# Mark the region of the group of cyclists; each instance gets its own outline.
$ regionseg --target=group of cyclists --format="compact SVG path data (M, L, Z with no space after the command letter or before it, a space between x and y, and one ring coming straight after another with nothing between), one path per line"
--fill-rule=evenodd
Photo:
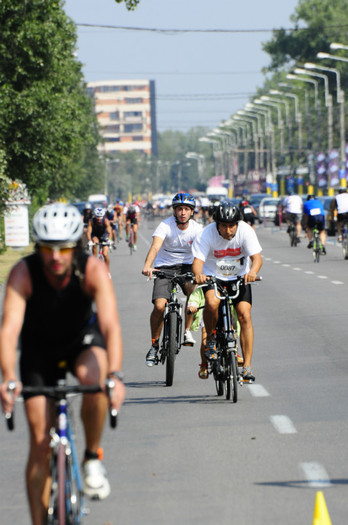
M299 195L290 192L282 202L282 210L285 214L285 218L288 226L288 232L291 225L295 225L297 236L297 242L301 241L302 228L305 230L308 242L307 246L310 250L313 246L313 229L317 228L319 232L319 236L321 244L321 254L326 256L326 238L327 240L325 225L325 211L323 203L320 198L311 193L307 194L305 203ZM347 189L343 187L338 190L337 195L332 198L330 206L330 212L332 216L336 215L337 235L337 242L342 243L342 226L343 222L348 220L348 196Z
M102 251L108 270L110 266L109 247L112 244L115 249L117 240L116 231L118 234L118 238L122 240L122 230L125 229L126 240L128 242L130 226L133 225L134 235L134 251L137 251L137 242L140 208L137 202L124 204L118 198L114 204L110 204L105 208L99 206L94 209L90 202L86 202L85 206L82 212L82 219L84 227L84 238L94 255L97 255L98 244L102 244Z
M6 287L0 336L0 365L1 373L0 396L3 412L10 413L23 386L53 385L59 376L59 363L64 361L67 369L83 384L103 384L108 376L114 379L116 385L110 404L118 411L125 397L122 368L123 347L116 295L108 274L108 267L84 249L84 236L88 243L115 242L113 231L116 224L128 234L131 223L136 236L140 210L137 202L127 205L117 202L105 209L87 204L82 216L75 206L58 203L49 204L38 210L33 219L33 232L36 244L34 253L20 260L11 270ZM191 330L193 319L192 298L197 286L203 286L202 305L203 309L201 353L198 375L202 380L208 377L208 363L217 359L215 329L217 322L220 299L216 296L209 277L214 275L229 291L238 277L242 277L244 283L233 303L240 326L240 340L243 380L255 381L251 367L254 333L251 315L252 301L251 283L255 281L262 266L262 250L253 223L255 213L247 198L243 198L239 206L226 202L218 202L208 214L209 220L206 226L194 219L195 197L187 193L177 193L172 200L172 215L161 221L153 232L151 244L141 273L151 279L158 269L186 275L181 284L186 297L184 345L191 346L195 343ZM26 471L27 491L33 525L44 525L49 495L49 431L54 413L54 402L42 396L25 395L25 408L30 434L30 445ZM105 393L84 395L81 414L86 442L83 464L84 491L91 497L102 499L108 496L110 489L106 471L98 454L109 399ZM304 205L298 196L288 195L284 203L287 221L301 224L303 213L310 246L310 230L315 224L320 231L325 249L325 218L321 201L311 194ZM170 278L154 280L152 297L153 309L150 317L151 345L146 354L146 366L156 366L165 305L170 295ZM337 228L340 241L341 222L348 219L348 193L342 189L332 202L332 209L337 211ZM17 346L20 338L21 344L18 378L17 373ZM11 395L8 389L9 381L17 386Z

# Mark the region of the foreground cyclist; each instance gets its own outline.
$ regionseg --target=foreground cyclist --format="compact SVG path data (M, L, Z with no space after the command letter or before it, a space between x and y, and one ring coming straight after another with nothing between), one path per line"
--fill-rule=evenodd
M251 287L247 283L254 282L262 265L261 248L255 232L252 227L241 220L241 212L238 208L227 202L223 202L217 206L214 212L214 222L206 227L193 243L192 251L194 256L193 271L197 284L204 284L212 274L216 276L223 283L229 282L229 289L238 276L244 276L245 285L241 288L239 296L233 300L241 327L240 338L244 361L242 372L243 380L254 380L255 378L251 370L251 362L253 350L254 333L251 316L251 308L252 302ZM214 289L209 286L203 288L205 295L205 306L203 315L207 336L205 356L209 361L217 358L216 350L215 329L218 318L218 310L220 301L215 295Z
M337 210L337 226L338 242L342 243L342 225L344 221L348 221L348 194L346 188L340 188L338 194L332 199L331 204L331 210L333 213Z
M141 274L152 278L154 269L170 270L179 274L192 271L192 263L193 259L191 248L193 241L203 227L191 218L196 205L194 197L187 193L179 193L172 199L173 216L161 222L153 234L153 240ZM156 362L159 345L159 340L162 328L165 306L170 297L170 279L156 279L153 288L152 301L154 305L150 320L152 342L151 347L146 356L146 366L153 366ZM187 315L187 308L185 308L185 322L184 345L193 345L195 342L189 329L192 322L191 316ZM189 281L181 283L184 292L188 297L192 292L194 287Z
M16 381L15 398L20 394L21 386L54 385L59 377L58 363L66 361L68 369L75 375L81 384L104 384L107 376L115 377L115 388L111 402L112 408L120 409L126 391L122 381L122 366L123 346L116 298L105 266L96 258L83 253L81 240L84 227L80 215L75 207L58 203L43 207L35 215L33 221L33 231L37 243L35 253L23 259L11 269L7 284L3 310L3 319L0 334L0 365L2 376L0 395L3 411L12 412L14 401L7 391L8 381ZM30 433L30 448L26 471L27 490L33 525L44 525L49 497L49 431L54 413L54 403L43 396L26 396L25 407ZM97 455L108 406L108 397L103 393L84 395L81 413L85 434L86 446L83 466L84 488L87 495L101 499L109 496L110 488L105 469ZM20 372L22 384L18 381L16 370L16 351L19 336L21 340ZM94 302L97 308L97 316L91 308Z

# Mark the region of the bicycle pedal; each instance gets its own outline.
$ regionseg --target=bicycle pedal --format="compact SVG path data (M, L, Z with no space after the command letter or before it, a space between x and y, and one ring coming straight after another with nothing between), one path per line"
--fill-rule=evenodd
M182 345L183 346L193 347L194 345L193 343L189 342L183 342Z
M242 383L253 384L254 382L254 380L250 379L242 379Z

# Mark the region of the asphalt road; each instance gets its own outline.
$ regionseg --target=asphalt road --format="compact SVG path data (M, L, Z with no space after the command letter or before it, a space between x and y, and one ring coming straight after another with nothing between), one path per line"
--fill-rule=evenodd
M216 396L213 380L202 381L198 378L199 338L192 349L183 347L177 359L173 387L165 387L165 369L161 365L151 368L145 367L145 356L150 344L149 321L152 283L140 274L155 223L145 223L141 227L137 253L130 256L124 240L112 256L111 271L117 293L125 346L124 370L126 375L127 397L119 417L119 426L115 432L106 427L103 442L106 464L112 489L112 495L103 502L90 502L91 514L83 521L87 525L176 525L180 523L190 525L231 524L312 525L316 492L322 489L333 525L347 523L347 454L345 450L348 438L347 400L348 396L347 318L348 261L344 261L339 247L329 238L326 257L322 257L319 264L314 263L304 240L297 248L291 248L285 233L270 227L259 227L258 234L263 250L262 282L253 288L253 315L255 334L253 368L256 378L255 385L244 385L240 390L237 405ZM0 458L0 523L29 524L23 477L23 471L27 448L27 431L21 406L17 406L16 431L10 434L2 424L0 430L1 453ZM83 435L78 424L79 448L83 449Z

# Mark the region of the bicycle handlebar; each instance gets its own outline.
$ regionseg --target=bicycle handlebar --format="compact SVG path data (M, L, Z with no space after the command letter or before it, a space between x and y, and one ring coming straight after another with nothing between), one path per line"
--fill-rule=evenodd
M58 401L66 398L68 394L79 393L85 394L88 393L90 394L103 392L103 389L98 385L83 385L79 384L67 385L58 385L54 386L27 386L22 388L21 394L43 395L43 396L52 398ZM106 393L110 400L115 386L115 382L111 377L106 379L105 387ZM117 410L109 407L110 423L111 428L116 428L117 424ZM10 431L14 430L14 411L5 414L7 426ZM16 387L16 382L12 381L8 385L8 391L13 393Z
M187 272L182 274L178 274L172 271L158 270L154 270L153 277L156 278L166 278L170 279L175 282L179 280L185 278L183 279L193 280L195 275L191 272Z
M211 285L215 286L213 287L216 298L222 300L231 299L235 299L237 296L238 298L240 286L244 286L246 284L253 284L262 280L261 276L256 277L255 281L246 283L244 281L244 276L238 276L237 279L230 281L222 281L225 283L233 283L235 286L235 294L233 295L218 295L217 291L224 292L224 287L221 283L217 276L208 276L208 281L202 285L198 285L196 289L205 287Z

